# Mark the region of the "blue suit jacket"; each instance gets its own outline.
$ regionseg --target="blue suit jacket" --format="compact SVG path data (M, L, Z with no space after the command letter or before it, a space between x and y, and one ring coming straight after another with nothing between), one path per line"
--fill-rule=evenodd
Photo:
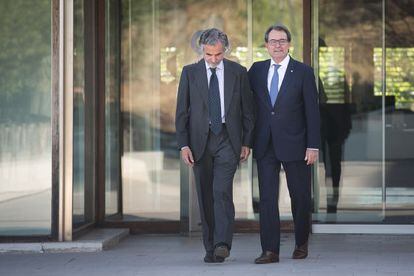
M267 86L267 77L270 64L270 59L265 61L255 62L248 72L250 84L256 104L257 119L254 132L253 147L253 154L256 159L260 159L264 156L271 138L272 139L274 151L277 158L282 161L294 161L303 160L305 156L306 148L319 148L320 138L320 122L318 102L318 96L313 69L309 66L290 58L290 60L274 107L272 107Z

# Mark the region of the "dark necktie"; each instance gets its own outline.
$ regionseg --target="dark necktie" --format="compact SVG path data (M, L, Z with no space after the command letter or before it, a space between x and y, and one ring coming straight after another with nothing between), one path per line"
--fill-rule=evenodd
M282 65L274 64L274 73L271 81L270 90L270 95L272 107L274 106L277 98L278 92L279 77L277 69Z
M221 107L219 87L218 80L216 73L216 68L210 68L212 74L211 75L209 85L209 103L210 121L211 123L210 128L213 133L217 135L221 132L222 128Z

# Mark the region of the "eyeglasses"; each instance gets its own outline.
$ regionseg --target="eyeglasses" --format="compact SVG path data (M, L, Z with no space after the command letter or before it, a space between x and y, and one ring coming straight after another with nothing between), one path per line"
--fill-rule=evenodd
M272 39L268 41L268 44L272 46L276 46L278 43L280 46L284 46L290 42L286 39L274 40L276 39Z

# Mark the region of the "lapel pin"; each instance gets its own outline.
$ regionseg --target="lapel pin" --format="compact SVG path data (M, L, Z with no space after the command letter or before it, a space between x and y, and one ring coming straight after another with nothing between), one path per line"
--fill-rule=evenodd
M289 71L292 73L293 73L293 70Z

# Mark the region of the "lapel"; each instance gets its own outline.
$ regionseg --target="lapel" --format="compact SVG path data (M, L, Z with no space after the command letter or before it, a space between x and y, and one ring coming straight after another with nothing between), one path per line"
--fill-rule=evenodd
M258 83L260 88L259 90L260 92L258 94L259 98L263 101L270 111L272 109L270 96L267 83L268 73L270 65L270 59L263 62L263 66L260 67L257 73L258 79Z
M236 77L234 73L231 69L229 62L225 59L223 59L224 69L224 98L225 112L226 116L229 110L229 109L233 94L234 82L235 84Z
M288 94L288 89L290 85L294 80L295 69L295 65L296 61L291 57L287 67L284 78L279 91L274 108L275 110L280 103L280 99L284 97L285 97L286 94Z
M207 109L207 111L209 110L208 99L208 84L206 68L204 59L202 59L196 64L197 72L195 75L195 80L196 84L199 88L199 92L202 99Z

